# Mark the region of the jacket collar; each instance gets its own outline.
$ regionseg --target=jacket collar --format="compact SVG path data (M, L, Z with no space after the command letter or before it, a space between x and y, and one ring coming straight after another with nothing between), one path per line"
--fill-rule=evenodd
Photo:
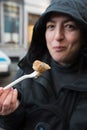
M77 91L82 92L87 92L87 74L84 74L80 76L79 79L78 79L74 82L71 84L65 85L61 87L65 87L65 88Z
M81 75L75 82L69 84L65 84L65 85L60 87L60 90L63 88L72 90L80 92L87 92L87 74L85 74ZM40 84L45 87L50 94L51 95L56 91L54 90L52 80L50 75L50 71L47 71L44 73L39 77L34 80Z

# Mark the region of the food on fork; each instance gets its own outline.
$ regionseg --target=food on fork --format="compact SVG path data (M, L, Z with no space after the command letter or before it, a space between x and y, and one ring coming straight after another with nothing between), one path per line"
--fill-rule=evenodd
M45 71L49 69L51 69L51 67L47 64L38 60L35 60L33 63L33 67L32 67L35 71L39 72L39 76L40 75Z
M33 65L33 69L36 70L30 74L27 74L22 76L11 83L4 87L4 89L7 89L15 85L21 81L27 78L37 78L39 76L45 71L51 68L48 64L45 63L38 60L34 61Z

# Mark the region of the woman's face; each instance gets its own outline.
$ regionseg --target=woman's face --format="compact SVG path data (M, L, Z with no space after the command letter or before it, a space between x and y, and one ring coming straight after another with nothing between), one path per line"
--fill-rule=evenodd
M76 58L78 54L79 50L81 46L81 32L74 20L70 17L66 15L53 15L46 24L46 30L45 34L47 46L48 49L50 54L55 61L62 65L69 64L73 62Z

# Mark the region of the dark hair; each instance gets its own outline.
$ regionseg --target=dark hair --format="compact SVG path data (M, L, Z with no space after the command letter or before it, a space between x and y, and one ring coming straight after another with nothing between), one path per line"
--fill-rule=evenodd
M43 24L40 26L38 26L38 21L40 25L40 23L38 20L37 23L36 22L35 26L33 30L33 33L30 47L27 54L27 62L28 60L29 64L32 64L34 60L38 60L36 59L41 60L43 60L49 56L48 50L46 45L45 34L46 28L45 24Z

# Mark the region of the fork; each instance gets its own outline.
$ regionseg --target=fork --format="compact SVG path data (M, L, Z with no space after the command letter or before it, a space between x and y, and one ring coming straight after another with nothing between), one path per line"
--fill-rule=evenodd
M29 74L22 76L9 84L4 87L4 89L8 89L8 88L12 87L23 80L29 78L35 78L39 76L39 72L35 71L33 72L30 74Z

